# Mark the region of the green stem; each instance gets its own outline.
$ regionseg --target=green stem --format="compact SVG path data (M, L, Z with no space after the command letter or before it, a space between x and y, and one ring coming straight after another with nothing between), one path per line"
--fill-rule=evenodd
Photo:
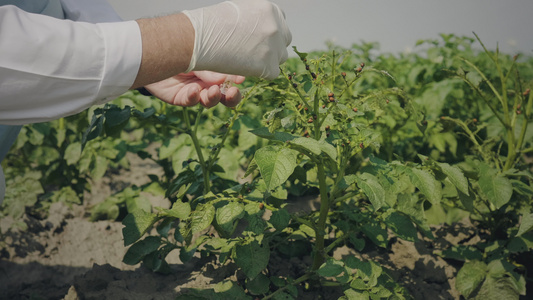
M306 98L304 97L297 87L295 87L292 85L292 81L288 79L290 78L288 76L280 67L280 71L282 75L286 78L290 85L297 94L299 98L300 98L302 102L308 109L312 109L307 102Z
M465 77L463 75L462 79L476 92L490 109L494 115L505 128L505 122L496 110L496 109L484 95L480 89L471 82Z
M533 102L532 96L530 94L528 101L525 111L524 115L524 119L516 146L516 150L514 153L513 162L518 152L525 152L521 150L521 149L523 145L529 122L529 118L531 109Z
M307 273L297 279L293 282L277 290L271 294L263 298L263 300L271 299L273 297L279 293L280 293L288 289L289 286L294 286L303 282L311 278L312 274L311 273Z
M315 255L313 260L313 264L311 270L315 271L321 266L324 261L324 244L325 228L330 205L327 190L326 179L325 172L323 164L317 164L317 174L319 182L319 186L321 201L319 216L319 219L316 225L315 231L316 235L315 248Z
M335 85L336 70L336 66L337 64L335 59L336 57L334 49L332 52L332 71L331 75L332 79L331 82L331 90L333 93Z
M353 232L347 232L349 233L345 234L338 238L334 241L326 248L324 249L325 253L329 253L331 251L350 236L350 234L353 234Z
M502 103L505 121L506 125L507 139L507 144L508 152L506 162L502 170L505 171L509 169L513 166L516 155L515 150L514 122L510 119L508 103L507 88L506 81L507 77L504 77L503 73L499 64L496 64L498 70L501 82L502 96ZM514 118L516 117L515 112L513 112Z
M350 191L352 192L348 192L342 196L337 198L331 198L335 200L331 203L337 203L351 198L360 194L358 191Z
M197 135L197 130L199 122L201 110L198 114L197 113L194 130L192 127L188 113L188 109L185 107L183 107L183 113L184 119L189 135L190 135L201 166L204 180L204 195L210 192L210 188L209 171L208 166L204 158L200 144Z

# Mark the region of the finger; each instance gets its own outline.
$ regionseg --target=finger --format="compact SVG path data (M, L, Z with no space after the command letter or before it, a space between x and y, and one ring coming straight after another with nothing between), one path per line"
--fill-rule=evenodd
M178 93L175 100L175 105L184 106L193 106L197 104L200 100L201 87L197 84L189 84L186 88L185 94Z
M245 79L245 77L243 76L227 74L209 71L195 71L194 73L197 78L198 78L206 84L209 85L213 85L217 84L218 85L222 84L227 81L232 82L237 84L241 84Z
M226 79L236 84L240 84L244 82L245 78L244 76L234 75L228 75L228 79Z
M200 93L200 101L203 106L207 108L213 107L219 103L222 95L218 86L212 86L208 89L203 89Z
M222 97L220 101L222 104L228 107L234 107L238 105L242 99L242 96L240 90L236 87L231 87L226 91L226 95Z
M217 85L221 84L226 81L226 79L228 75L226 74L219 73L210 71L196 71L194 72L195 76L208 85Z

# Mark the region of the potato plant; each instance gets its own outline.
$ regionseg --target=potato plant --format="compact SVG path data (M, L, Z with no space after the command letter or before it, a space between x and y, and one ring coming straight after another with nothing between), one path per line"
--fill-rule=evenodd
M135 210L124 219L125 245L131 245L124 261L135 265L141 261L156 271L165 271L167 267L164 258L172 250L179 249L181 261L188 261L198 250L204 255L216 254L220 263L233 261L244 275L244 289L230 284L232 292L278 299L297 298L300 285L335 285L343 290L346 300L357 296L407 298L407 294L378 263L353 256L339 260L331 255L338 246L347 245L361 252L370 243L386 249L391 231L399 237L411 241L418 240L417 231L432 236L423 211L423 202L437 203L441 201L442 187L431 169L421 164L396 160L388 162L378 157L382 137L378 129L388 123L387 114L397 112L416 123L421 121L420 116L390 75L360 61L355 65L350 51L338 52L334 50L313 58L296 51L300 58L300 64L285 65L280 78L271 83L257 82L247 90L245 99L213 132L210 137L199 135L199 126L214 117L199 109L182 109L180 117L183 123L176 138L176 149L189 142L195 154L183 161L181 170L167 187L167 196L174 201L172 208L157 211ZM223 148L244 149L241 142L251 141L255 152L243 163L248 167L241 183L225 180L218 174L226 172L218 163ZM296 278L270 274L268 268L270 255L301 255L311 249L313 262ZM320 208L308 214L290 213L286 203L288 196L300 196L307 193L314 194L320 199ZM253 102L262 103L267 99L275 106L264 114L261 123L251 124L242 111ZM466 184L466 179L457 168L445 165L442 180L452 176L457 185ZM208 298L213 291L190 291L198 297ZM154 224L160 235L143 237ZM377 83L375 87L364 85L365 81ZM237 146L229 145L229 140L236 138ZM165 115L159 115L154 120L166 120Z
M4 215L14 208L18 215L41 199L69 199L68 187L78 193L89 188L90 179L103 176L109 166L127 166L126 151L160 165L163 175L150 175L147 185L127 187L93 208L91 219L118 219L124 224L125 264L142 264L157 272L171 272L165 258L175 250L183 263L195 257L209 257L221 265L234 264L238 270L236 280L225 279L209 289L189 289L177 299L297 299L305 292L331 286L341 299L411 299L409 293L376 261L363 259L359 254L376 247L388 250L396 237L411 242L433 240L432 226L469 219L481 241L473 245L460 242L435 253L459 265L455 287L467 300L497 295L501 299L520 299L531 282L531 251L533 247L532 174L533 131L531 127L533 59L490 51L477 39L484 51L474 50L475 39L442 34L442 41L421 41L425 54L377 55L373 44L354 45L350 50L330 45L327 52L302 53L294 49L296 57L286 61L276 81L247 80L241 88L245 99L233 110L220 106L211 109L171 107L132 92L61 127L61 121L46 130L38 126L26 127L15 148L24 152L24 159L43 158L35 172L25 172L13 152L4 169L11 180L20 182L18 192L31 192L31 202L14 205L17 195L7 195ZM311 255L310 264L291 274L275 273L271 258L301 257ZM147 192L170 199L171 208L154 208L140 192ZM310 198L319 202L318 209L307 212L295 211L292 204ZM50 193L48 179L79 178L76 182L58 183ZM86 127L85 134L76 136L73 128L62 133L57 128ZM350 249L350 254L339 258L334 251L342 246ZM50 139L32 139L38 133L50 134Z

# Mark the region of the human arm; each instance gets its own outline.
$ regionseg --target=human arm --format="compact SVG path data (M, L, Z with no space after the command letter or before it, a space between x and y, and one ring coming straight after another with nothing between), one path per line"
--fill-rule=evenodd
M151 82L170 77L166 75L199 70L209 70L227 74L235 74L273 79L279 74L279 64L285 61L288 55L286 48L291 42L291 34L285 22L285 17L277 5L265 0L235 0L220 3L215 5L155 19L142 19L138 21L143 39L143 55L140 72L133 86L135 88Z
M271 79L277 75L279 63L286 59L286 47L290 41L290 33L281 19L281 12L277 6L261 0L236 1L219 4L215 6L188 12L190 19L181 13L158 18L124 22L94 24L57 20L52 18L25 13L10 6L0 7L0 114L0 124L21 124L45 121L76 113L92 105L104 103L123 93L129 88L144 86L154 82L175 80L177 74L192 70L210 70L225 73L235 73ZM219 90L213 92L197 90L203 105L209 106L216 100ZM250 3L258 4L260 14L250 15L241 8L251 9L253 13L255 8L245 7ZM213 29L224 35L216 35L210 40L207 33ZM258 20L259 15L264 23L250 26L249 22ZM202 101L202 93L207 93L208 101ZM195 92L190 89L192 99L186 99L190 105ZM176 103L174 98L164 99L165 102ZM192 38L191 27L187 25L188 19L194 29ZM198 16L212 16L206 21ZM216 37L227 38L221 42L217 42ZM225 22L212 23L212 18ZM226 95L226 100L232 93L230 89ZM216 12L226 12L217 17Z
M165 48L170 55L154 56L150 53L161 54L161 45L143 41L143 60L139 74L166 77L161 72L165 66L175 66L177 57L171 54L182 46L188 46L192 36L194 44L187 71L198 70L214 70L222 73L246 75L274 79L279 73L278 65L287 59L287 48L292 38L286 23L284 13L272 2L257 0L236 0L185 12L186 18L182 14L164 17L161 21L166 22L169 26L161 26L153 20L139 20L143 37L154 37L159 32L166 33L174 25L178 24L178 28L185 31L181 43ZM175 105L190 106L199 102L206 107L215 106L220 100L224 105L235 106L240 100L238 89L231 88L225 93L221 93L218 85L226 81L241 83L245 77L225 76L216 73L196 72L174 76L146 87L152 94L165 101ZM155 78L143 78L138 76L134 87L142 85L143 81L150 81ZM180 90L174 88L181 86L182 80L192 82ZM181 51L188 54L192 49L181 49ZM192 25L194 36L190 35ZM158 60L150 62L155 56ZM143 70L143 66L151 67ZM187 63L187 59L181 63ZM172 89L174 94L169 93Z

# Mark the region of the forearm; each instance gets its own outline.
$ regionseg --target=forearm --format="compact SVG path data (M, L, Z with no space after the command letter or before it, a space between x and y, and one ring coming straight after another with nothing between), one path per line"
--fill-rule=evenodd
M135 80L131 88L136 88L168 78L172 76L186 71L189 66L194 46L194 29L188 18L183 14L175 14L162 17L147 19L141 19L137 20L141 32L142 48L142 58L139 71Z

